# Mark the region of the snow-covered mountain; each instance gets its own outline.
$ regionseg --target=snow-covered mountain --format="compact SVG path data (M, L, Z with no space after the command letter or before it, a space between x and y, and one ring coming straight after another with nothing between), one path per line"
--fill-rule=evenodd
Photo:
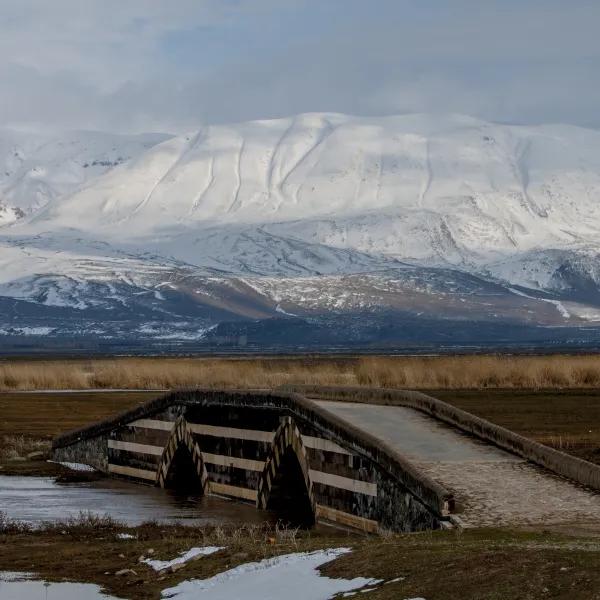
M537 327L582 328L600 320L600 132L562 125L527 127L494 124L459 115L411 115L365 119L337 114L305 114L290 118L210 127L180 137L155 134L137 136L79 133L51 137L0 131L0 298L9 306L0 333L39 328L57 311L55 332L141 335L206 339L224 323L261 321L277 317L287 324L299 319L348 319L362 315L383 322L448 322L509 323ZM352 339L360 343L360 327L354 323Z
M34 213L48 204L51 200L71 194L90 181L102 175L112 168L138 156L146 150L170 137L162 134L150 134L138 136L122 136L91 132L72 132L62 135L44 135L4 130L0 130L0 222L5 224Z

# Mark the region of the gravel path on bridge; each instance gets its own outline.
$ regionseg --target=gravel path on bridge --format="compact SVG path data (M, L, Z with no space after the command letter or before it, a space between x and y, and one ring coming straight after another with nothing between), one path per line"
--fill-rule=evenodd
M466 526L490 526L542 524L600 523L600 495L557 476L518 457L479 440L410 408L338 402L317 401L319 405L389 444L454 494L457 504L457 513Z

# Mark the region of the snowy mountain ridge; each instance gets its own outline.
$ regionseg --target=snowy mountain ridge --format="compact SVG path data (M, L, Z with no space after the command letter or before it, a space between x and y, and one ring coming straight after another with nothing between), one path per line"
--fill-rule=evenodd
M579 324L596 322L600 307L600 132L565 125L521 126L499 125L460 115L411 115L371 118L312 112L282 119L205 127L191 134L125 136L85 133L46 136L0 131L0 297L47 306L68 306L77 311L106 305L106 298L131 306L141 297L151 297L151 310L175 315L159 286L222 310L226 296L237 319L383 309L419 312L414 297L417 279L420 297L435 298L430 312L441 317L461 314L460 307L471 303L470 293L493 297L479 306L486 319L533 319L525 311L539 312L538 323ZM443 294L463 294L465 300L450 310ZM202 316L202 327L213 327L222 317ZM94 301L98 285L109 294ZM196 317L187 303L185 322ZM524 297L537 307L522 310Z
M100 176L112 168L128 160L169 137L162 134L148 134L137 136L125 136L92 132L69 132L61 135L37 134L0 129L0 206L5 207L3 212L10 212L14 217L2 219L2 213L0 209L0 223L9 223L36 212L52 200L72 193L87 182Z

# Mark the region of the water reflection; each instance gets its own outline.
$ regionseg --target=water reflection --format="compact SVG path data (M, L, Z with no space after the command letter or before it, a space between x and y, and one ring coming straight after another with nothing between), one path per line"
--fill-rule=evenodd
M5 600L118 600L117 598L103 594L98 586L88 584L70 583L50 583L33 579L28 574L0 572L0 599Z
M214 497L195 497L147 486L109 479L92 482L60 484L49 478L0 476L0 510L10 519L36 524L46 521L56 521L78 516L82 511L100 515L108 515L121 522L134 526L146 521L153 520L169 523L178 522L194 525L225 523L257 523L265 520L266 515L256 510L253 506Z

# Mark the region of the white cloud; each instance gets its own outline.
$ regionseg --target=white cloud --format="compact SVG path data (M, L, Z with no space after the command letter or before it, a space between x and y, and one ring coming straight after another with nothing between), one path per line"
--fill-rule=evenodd
M597 76L600 48L595 28L600 16L600 4L583 0L566 3L555 0L496 0L484 3L468 0L420 2L413 0L129 0L0 0L0 126L96 128L115 130L184 130L208 122L263 118L305 111L324 110L370 114L413 111L442 111L463 112L501 121L562 121L596 126L600 84Z

